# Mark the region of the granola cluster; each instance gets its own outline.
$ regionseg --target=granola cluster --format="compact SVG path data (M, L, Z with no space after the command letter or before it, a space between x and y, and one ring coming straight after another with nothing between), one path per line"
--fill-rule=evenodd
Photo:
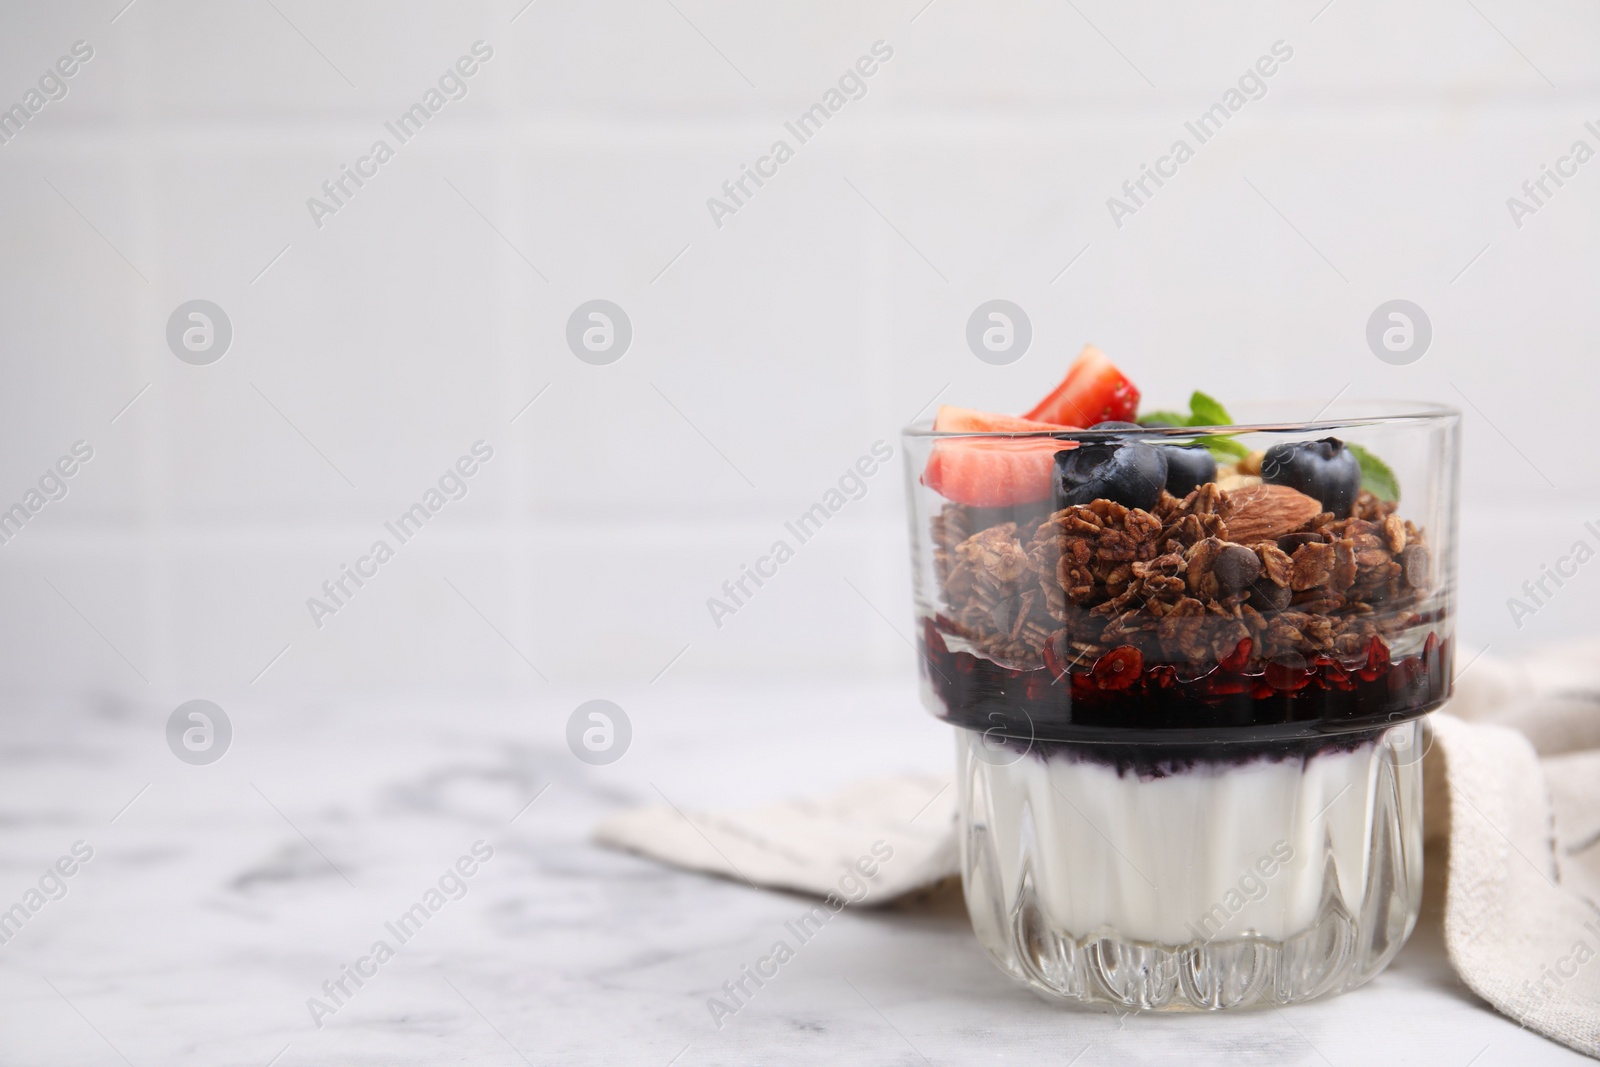
M1229 656L1249 637L1254 657L1360 656L1372 639L1409 627L1430 580L1430 563L1423 532L1394 513L1394 506L1363 490L1349 518L1321 512L1304 519L1291 508L1267 508L1242 488L1231 493L1209 483L1180 499L1166 493L1150 512L1103 500L1057 511L1039 524L1007 522L974 530L974 509L949 502L933 520L935 567L947 610L940 624L1004 665L1026 669L1043 665L1047 647L1059 664L1090 662L1113 647L1134 646L1148 661L1206 665ZM1230 517L1248 541L1230 535Z

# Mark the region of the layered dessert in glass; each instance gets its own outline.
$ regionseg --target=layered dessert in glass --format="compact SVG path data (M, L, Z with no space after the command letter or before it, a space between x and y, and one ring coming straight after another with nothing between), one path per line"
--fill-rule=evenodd
M1459 416L1446 408L1383 402L1334 406L1303 422L1319 401L1229 410L1198 392L1186 412L1138 413L1139 391L1092 347L1026 418L943 407L931 426L907 429L919 658L925 705L957 729L963 881L974 928L1005 971L1050 996L1123 1008L1189 1010L1292 1003L1359 985L1382 968L1410 934L1420 902L1423 717L1450 695Z

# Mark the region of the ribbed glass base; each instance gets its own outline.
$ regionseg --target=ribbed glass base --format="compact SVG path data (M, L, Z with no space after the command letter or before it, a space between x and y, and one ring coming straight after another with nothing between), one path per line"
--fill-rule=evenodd
M1062 754L996 753L977 732L959 731L963 881L972 922L982 944L1004 971L1050 997L1126 1010L1195 1011L1295 1003L1356 987L1382 969L1410 935L1421 902L1421 723L1408 723L1356 748L1295 761L1189 770L1151 780Z

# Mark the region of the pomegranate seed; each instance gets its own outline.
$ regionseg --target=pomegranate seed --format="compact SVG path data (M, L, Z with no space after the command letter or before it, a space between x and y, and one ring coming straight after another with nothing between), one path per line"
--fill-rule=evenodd
M1388 648L1379 637L1374 636L1369 643L1366 666L1362 676L1368 680L1376 678L1383 668L1390 664L1390 656Z
M1108 651L1097 660L1090 672L1096 686L1103 690L1126 690L1137 682L1143 668L1143 655L1136 647L1124 645Z
M1289 692L1298 691L1308 685L1314 672L1308 668L1276 660L1268 662L1265 669L1265 680L1275 690Z
M1054 645L1054 641L1047 641L1042 650L1042 656L1045 667L1052 681L1059 680L1063 672Z
M1252 639L1248 638L1241 639L1233 651L1219 661L1221 668L1231 673L1238 673L1242 671L1248 662L1253 645Z

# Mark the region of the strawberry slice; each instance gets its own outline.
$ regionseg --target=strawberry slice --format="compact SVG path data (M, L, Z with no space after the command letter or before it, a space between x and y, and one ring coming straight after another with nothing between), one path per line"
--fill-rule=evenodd
M937 412L933 428L937 432L964 433L1031 433L1081 429L1077 426L1036 420L1031 417L1020 417L942 405Z
M1075 446L1074 442L1032 437L1006 438L948 438L936 441L921 481L949 500L982 508L1038 502L1050 498L1055 453ZM936 417L933 429L944 432L999 433L1032 433L1071 430L1075 427L942 405Z
M1026 415L1027 419L1089 427L1103 421L1135 421L1140 392L1099 349L1092 345L1086 345L1058 386Z

